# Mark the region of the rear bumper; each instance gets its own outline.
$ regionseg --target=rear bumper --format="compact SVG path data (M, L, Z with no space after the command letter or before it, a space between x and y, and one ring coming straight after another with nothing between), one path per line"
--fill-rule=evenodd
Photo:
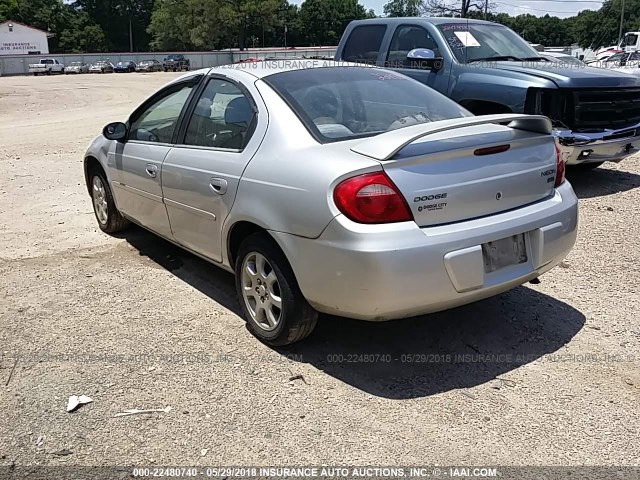
M444 310L492 296L527 282L556 266L574 246L577 233L577 199L569 183L565 182L551 198L523 208L484 218L438 227L419 228L414 222L372 226L356 224L340 215L331 222L319 238L309 239L278 232L271 232L291 263L302 292L312 306L321 312L366 320L379 321L412 316ZM485 273L481 247L483 243L524 233L528 256L527 263L506 267L493 273Z
M563 158L568 165L574 165L607 161L618 162L640 150L640 124L621 129L592 133L575 133L570 130L554 130L554 136L558 139Z

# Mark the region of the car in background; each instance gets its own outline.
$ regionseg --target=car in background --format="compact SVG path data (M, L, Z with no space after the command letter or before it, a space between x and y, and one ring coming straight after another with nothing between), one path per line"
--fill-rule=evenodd
M640 75L640 51L633 51L625 54L620 60L609 67L613 70L637 76Z
M78 74L89 73L89 68L91 67L87 64L83 62L72 62L72 63L65 67L65 69L64 73L67 74Z
M564 174L564 163L552 134L551 120L541 115L503 114L476 116L431 88L400 73L366 66L345 68L343 63L303 61L304 69L263 62L200 70L173 80L140 105L125 122L108 123L84 155L85 182L100 230L115 234L132 221L235 274L237 295L250 331L263 342L275 346L291 344L310 335L320 312L371 321L383 321L443 310L499 294L536 278L559 264L575 244L579 201Z
M38 63L29 64L29 73L32 73L35 77L39 74L44 74L49 75L53 73L58 73L62 74L65 70L65 66L56 59L46 58L48 59L40 59Z
M186 58L181 54L171 54L164 58L163 67L164 71L166 72L170 70L175 72L176 71L183 71L181 70L190 71L190 60Z
M89 73L114 73L114 65L109 61L98 61L90 66Z
M136 69L137 72L153 72L162 71L163 67L161 63L155 59L150 60L145 60L137 64Z
M586 67L586 64L578 58L571 55L562 53L554 52L542 52L541 57L547 58L550 62L565 64L573 68L580 67Z
M136 66L135 62L131 61L119 61L114 67L114 72L117 73L128 73L135 72L136 70Z

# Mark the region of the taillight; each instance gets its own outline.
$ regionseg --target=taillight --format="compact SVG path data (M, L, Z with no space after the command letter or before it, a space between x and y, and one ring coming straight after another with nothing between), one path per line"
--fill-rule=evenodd
M556 153L556 170L555 187L560 186L565 180L565 164L562 158L561 152L557 144L555 145Z
M343 181L335 187L333 196L338 209L351 220L360 223L373 224L399 222L412 220L412 216L404 199L390 179L382 171L377 173L365 174L350 178Z

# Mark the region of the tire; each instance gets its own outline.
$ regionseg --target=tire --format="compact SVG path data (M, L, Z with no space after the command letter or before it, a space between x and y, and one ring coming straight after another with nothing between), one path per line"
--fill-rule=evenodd
M33 74L34 76L38 76L38 72L34 72Z
M588 163L582 163L577 165L569 166L573 169L580 171L586 171L593 170L601 166L605 162L592 162Z
M110 234L118 232L126 228L130 222L122 216L116 207L110 187L103 172L98 170L93 170L90 175L90 181L92 204L95 216L99 226L102 231ZM102 193L100 193L100 184L102 187ZM101 203L103 210L98 207Z
M168 69L167 68L163 68L164 72L168 72Z
M46 71L46 75L51 75L51 70L50 69Z
M312 333L317 323L318 313L311 307L302 294L289 263L284 254L267 233L256 233L245 239L239 249L235 267L236 289L249 331L261 341L271 346L283 346L292 344L305 338ZM275 306L273 300L277 299L279 294L281 308ZM260 255L266 263L259 261ZM245 290L252 292L245 296ZM267 309L271 312L272 316L268 316Z

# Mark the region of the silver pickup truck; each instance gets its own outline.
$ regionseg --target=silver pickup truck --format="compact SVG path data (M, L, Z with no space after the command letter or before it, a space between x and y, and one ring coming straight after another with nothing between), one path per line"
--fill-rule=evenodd
M594 168L606 161L618 162L637 151L640 144L640 78L616 71L553 62L543 57L515 32L500 24L478 20L443 18L385 18L350 22L342 37L336 55L336 60L377 65L396 70L429 86L451 98L475 114L524 113L545 115L552 120L554 132L566 164Z

